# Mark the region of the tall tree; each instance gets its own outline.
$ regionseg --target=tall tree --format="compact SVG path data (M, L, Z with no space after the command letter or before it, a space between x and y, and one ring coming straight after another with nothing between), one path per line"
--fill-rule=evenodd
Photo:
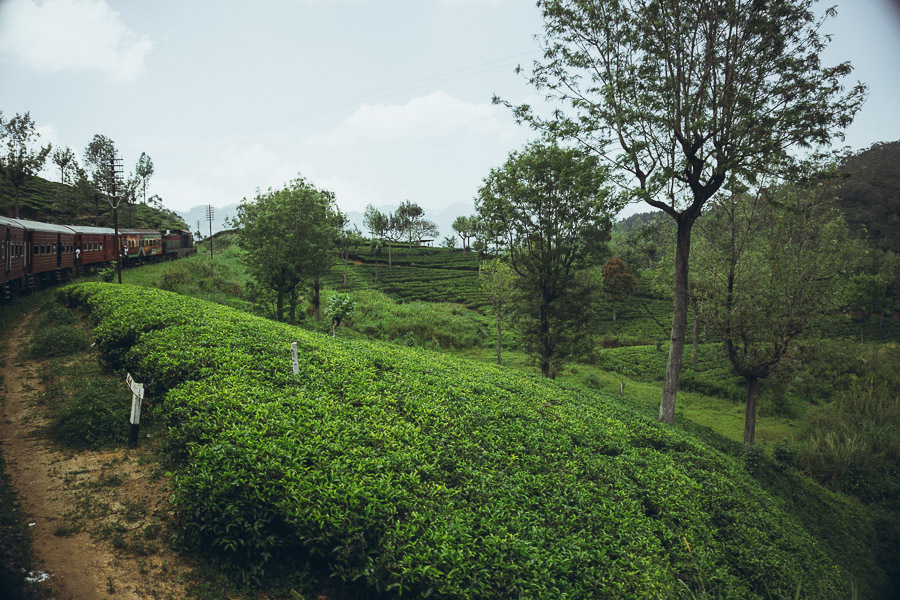
M337 234L333 194L321 191L303 178L297 178L281 189L258 194L253 201L242 200L235 219L240 229L238 244L245 251L248 270L259 286L274 291L276 298L275 316L277 320L285 320L284 309L287 303L289 321L295 324L301 284L312 281L316 274L322 272L323 264L333 260L333 241Z
M851 247L847 230L834 205L814 190L784 187L754 194L738 192L716 198L710 215L700 224L695 241L696 276L693 282L702 319L722 342L733 372L747 381L744 444L753 444L760 382L768 377L788 355L798 338L826 313L839 306L840 295L836 293L839 274L850 263L847 259Z
M143 152L142 152L136 165L135 171L136 175L140 180L143 197L143 203L146 204L147 200L146 194L147 184L154 171L154 166L150 156Z
M66 185L69 181L68 172L71 166L73 168L77 167L76 158L71 148L67 147L65 149L57 148L52 155L52 161L60 168L60 183Z
M40 137L28 111L22 115L18 114L2 123L5 135L4 140L6 144L5 155L2 160L3 166L3 174L13 186L15 191L15 218L19 218L20 204L20 190L25 181L34 176L42 169L51 150L51 145L34 147Z
M409 249L411 250L413 242L419 242L424 236L429 235L435 236L438 235L438 230L434 223L425 218L424 210L417 204L405 199L393 214L397 224L396 228L401 238L406 240Z
M469 247L469 240L474 236L477 225L477 217L473 216L467 216L459 215L453 222L451 226L452 228L460 238L462 242L462 249L464 253Z
M109 138L100 134L95 134L92 140L85 149L83 162L92 179L93 183L99 194L94 194L94 226L99 223L99 200L101 195L111 198L113 194L113 187L116 181L113 165L117 155L117 150L113 141Z
M611 300L613 311L613 321L616 321L616 304L629 298L634 290L635 284L635 279L623 261L619 257L615 257L605 262L602 268L602 277L604 290Z
M488 240L505 250L507 262L521 279L520 284L529 301L526 310L534 323L534 341L538 350L542 376L551 377L555 372L555 366L562 357L556 352L563 339L563 311L559 309L576 289L575 274L585 264L607 231L617 207L606 190L606 170L600 167L598 159L578 150L532 143L519 152L513 152L503 167L493 169L485 179L476 199L476 206Z
M671 340L659 416L662 421L672 423L685 338L688 304L688 273L691 230L705 205L729 179L753 184L761 174L790 175L799 163L794 147L828 146L850 122L866 97L865 85L859 84L846 91L842 81L852 70L848 62L825 68L818 58L827 41L812 10L816 0L698 0L686 3L678 0L538 0L544 19L544 62L536 62L529 82L564 107L545 120L523 105L513 109L516 116L534 126L579 143L615 167L613 173L626 196L664 211L676 223L675 288ZM822 20L835 14L831 8Z
M384 248L386 236L391 227L391 218L389 214L382 213L369 203L365 209L363 221L364 225L368 230L372 236L371 249L376 261L375 268L375 280L377 283L378 273L378 256Z
M860 329L860 344L865 342L864 328L865 324L873 315L878 314L886 308L887 302L887 285L880 274L856 273L849 277L844 290L844 305L853 321L859 323Z
M483 265L479 272L481 290L490 303L496 319L497 333L496 355L498 365L502 364L501 352L502 348L502 324L505 317L513 310L516 290L516 275L508 265L499 259L493 259Z
M344 266L343 281L343 285L346 286L348 282L348 269L349 255L352 248L361 244L364 242L362 235L356 226L349 227L349 219L347 215L339 211L335 214L339 224L338 226L339 232L336 245Z

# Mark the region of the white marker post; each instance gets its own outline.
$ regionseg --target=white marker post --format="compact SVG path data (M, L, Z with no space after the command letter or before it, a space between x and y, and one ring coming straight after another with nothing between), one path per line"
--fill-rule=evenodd
M138 440L138 436L140 417L141 404L144 396L144 388L142 383L135 383L129 372L126 377L126 383L132 391L132 402L130 420L131 425L129 437L129 445L135 446Z
M298 343L294 341L291 345L293 375L298 376L299 374L298 349Z

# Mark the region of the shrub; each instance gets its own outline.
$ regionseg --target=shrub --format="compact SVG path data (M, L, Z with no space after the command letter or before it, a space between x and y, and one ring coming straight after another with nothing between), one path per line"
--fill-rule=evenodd
M66 447L84 449L95 449L113 445L123 444L128 439L130 396L128 390L122 383L101 379L95 379L90 382L87 387L77 392L72 399L64 403L58 414L50 426L49 432L53 440Z
M115 279L117 274L116 264L110 261L107 266L101 269L97 273L98 279L102 282L108 283L112 283Z
M29 344L28 351L30 356L36 358L46 358L71 354L86 349L90 344L89 336L79 329L69 326L53 326L38 331Z

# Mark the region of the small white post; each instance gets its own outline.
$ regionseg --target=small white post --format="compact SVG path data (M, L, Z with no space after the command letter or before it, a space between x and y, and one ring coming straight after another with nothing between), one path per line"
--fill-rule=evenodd
M140 415L141 405L144 395L144 387L142 383L135 383L129 372L126 377L126 383L132 391L132 401L130 419L131 427L129 437L129 444L133 446L137 444L140 420Z
M293 342L291 345L293 374L296 376L299 375L298 348L297 342Z

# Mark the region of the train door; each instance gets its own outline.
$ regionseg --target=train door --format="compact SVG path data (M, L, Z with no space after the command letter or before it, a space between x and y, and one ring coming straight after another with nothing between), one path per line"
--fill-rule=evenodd
M56 266L58 270L61 266L63 250L61 238L61 234L57 234L56 239Z

